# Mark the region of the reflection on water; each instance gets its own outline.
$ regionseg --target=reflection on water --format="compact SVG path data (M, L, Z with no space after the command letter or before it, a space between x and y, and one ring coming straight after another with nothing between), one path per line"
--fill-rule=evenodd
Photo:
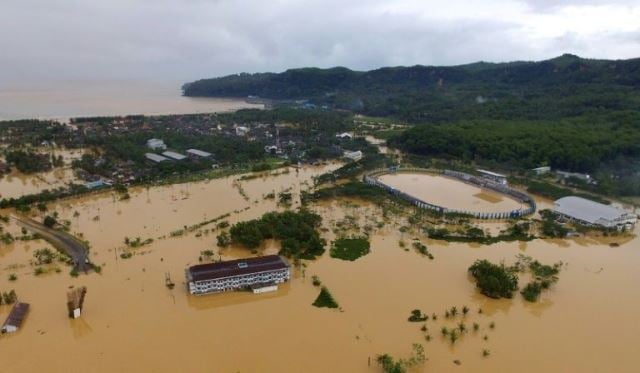
M290 283L278 284L278 290L274 292L255 294L249 291L234 292L230 292L198 296L192 295L187 295L187 300L189 307L200 311L232 306L236 306L248 303L259 302L265 300L280 298L285 296L289 293L291 285Z
M525 307L531 314L537 317L541 317L545 311L552 307L555 303L550 299L545 297L544 292L540 299L536 302L526 302Z
M69 319L69 325L73 333L73 336L76 340L87 336L94 332L93 330L86 320L82 317L75 319Z

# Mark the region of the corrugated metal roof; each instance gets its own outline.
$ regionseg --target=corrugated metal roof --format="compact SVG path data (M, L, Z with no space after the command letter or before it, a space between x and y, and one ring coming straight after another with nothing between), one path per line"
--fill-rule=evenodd
M25 303L16 303L11 310L8 316L3 325L3 327L9 326L13 326L19 328L22 324L24 320L29 309L29 304Z
M163 156L176 160L182 160L186 158L186 156L182 154L176 152L170 151L166 151L162 153Z
M196 149L188 149L186 152L190 154L191 154L202 157L210 157L212 154L208 152L203 151Z
M593 224L599 224L601 219L611 221L622 218L626 215L626 212L617 208L579 197L573 196L568 196L556 200L554 210L555 211L561 214Z
M201 281L228 277L254 273L284 269L289 267L288 263L279 255L269 255L266 256L213 263L192 266L188 269L187 274L190 281Z
M506 178L506 176L502 174L496 173L491 171L480 169L477 170L477 171L483 174L492 176L502 178Z
M148 159L152 161L157 162L167 161L169 159L165 157L154 153L146 153L145 156Z

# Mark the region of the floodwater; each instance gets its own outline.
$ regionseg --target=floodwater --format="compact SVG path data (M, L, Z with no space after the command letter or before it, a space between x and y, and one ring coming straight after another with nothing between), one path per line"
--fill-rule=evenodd
M339 222L347 216L357 220L359 226L372 225L371 253L352 263L332 258L327 254L295 271L294 279L272 294L231 293L196 297L187 295L183 269L198 262L201 250L211 249L226 259L253 255L241 248L216 249L213 224L176 237L169 237L172 231L230 212L229 223L257 217L277 208L275 201L262 199L264 194L289 190L296 194L316 175L338 166L331 165L238 182L238 176L202 182L131 190L131 200L119 201L112 192L65 201L48 206L70 221L72 232L81 233L91 244L91 257L103 267L102 273L71 278L66 267L60 272L35 277L29 261L33 250L48 245L40 241L19 242L0 248L0 290L15 289L22 301L31 303L32 309L24 326L17 334L0 336L0 357L5 371L93 372L302 372L380 372L373 361L377 354L388 353L396 357L408 357L413 342L423 344L428 361L415 371L517 372L636 372L637 366L640 301L636 285L640 280L640 246L635 236L504 243L481 247L427 240L419 231L399 232L401 222L385 221L378 208L361 201L338 200L311 206L324 217L325 237L330 241ZM517 293L513 300L490 300L478 294L466 271L476 258L512 262L520 252L547 263L565 262L559 281L536 304L525 303ZM480 324L480 332L469 331L453 346L440 337L441 326L453 327L464 318L444 320L445 308L467 305L472 311L463 319L469 329L473 322ZM75 321L66 318L65 294L69 286L88 286L84 315ZM340 304L341 310L320 309L310 306L319 291L311 283L311 275L318 275ZM124 237L155 238L152 244L136 249L132 259L120 259ZM426 322L431 341L426 341L420 323L407 322L410 311L417 308L440 317ZM411 242L416 237L426 244L436 259L429 260L410 249L401 249L399 241ZM169 291L163 284L167 272L178 286ZM277 251L277 243L269 242L263 251ZM6 317L9 307L0 305L0 318ZM18 281L8 281L10 272L18 274ZM16 233L17 228L10 223L4 228ZM482 349L490 350L491 356L482 358ZM614 240L620 247L609 247Z
M30 174L24 174L14 169L7 175L0 176L0 199L5 198L16 198L26 195L39 193L46 189L50 190L68 185L70 183L83 183L76 178L71 166L71 161L78 159L86 152L82 149L58 149L35 149L39 152L44 153L51 153L57 156L62 156L64 161L64 166L53 169L49 171Z
M194 98L181 96L181 82L127 81L65 81L61 82L45 82L30 84L23 83L5 84L0 87L0 120L23 119L35 118L40 119L56 119L65 120L72 117L89 116L102 116L140 114L151 115L204 113L229 111L245 108L263 108L263 105L248 104L242 99Z
M452 209L475 212L497 212L510 211L521 208L521 203L506 196L488 189L484 189L443 176L420 173L396 173L379 176L379 180L388 185L427 202Z

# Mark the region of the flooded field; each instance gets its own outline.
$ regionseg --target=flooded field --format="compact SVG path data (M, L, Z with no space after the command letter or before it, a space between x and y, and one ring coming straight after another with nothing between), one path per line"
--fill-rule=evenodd
M501 194L488 189L484 189L449 178L437 175L408 173L397 173L381 175L378 179L388 185L427 202L452 209L476 212L496 212L509 211L521 208L521 203Z
M210 249L225 259L252 256L245 248L217 249L214 224L176 234L188 226L229 213L229 223L250 219L277 208L275 200L262 198L268 193L305 188L313 176L338 166L331 165L241 181L238 176L196 183L130 190L131 199L122 201L110 192L53 204L48 207L71 222L71 230L91 242L91 259L103 267L102 273L69 277L69 267L61 267L62 271L35 276L30 262L34 250L48 245L40 240L20 241L0 247L0 291L15 289L21 299L33 306L24 327L17 334L0 336L0 357L4 371L92 372L328 372L378 372L374 356L385 352L402 359L410 354L412 342L423 344L428 361L415 371L518 372L636 372L639 302L636 285L640 280L640 245L636 236L504 243L481 247L427 240L419 231L400 232L401 221L385 220L379 208L361 201L336 200L311 206L324 217L325 239L334 240L337 223L349 216L361 225L376 225L371 236L371 253L353 262L342 261L326 255L295 270L294 279L272 294L231 293L196 297L187 295L183 269L197 262L202 250ZM565 262L559 281L535 304L527 303L517 293L513 300L491 300L478 294L466 271L476 258L513 262L520 252L546 263ZM463 322L480 324L479 332L468 331L454 346L441 338L440 327L453 327L464 318L446 320L442 313L453 305L472 309ZM78 320L67 319L64 295L70 286L88 286L84 315ZM310 306L319 290L311 284L311 276L316 274L334 295L342 310L321 309ZM131 259L121 259L125 237L154 238L152 243L135 250ZM427 332L420 331L422 324L407 322L410 311L417 308L440 317L426 322ZM435 258L431 261L410 249L402 249L400 242L410 242L416 237L426 245ZM165 273L169 273L177 286L171 291L164 286ZM270 241L261 251L269 254L278 250L278 244ZM18 235L19 229L11 222L4 228ZM10 308L0 305L0 319L5 318ZM19 276L15 282L7 279L12 272ZM490 350L490 356L482 357L483 349ZM610 242L618 242L620 247L609 247ZM37 359L30 357L37 350Z
M75 176L71 166L72 161L80 158L85 151L81 149L56 149L51 153L57 156L62 156L64 161L65 166L56 168L50 171L31 174L24 174L14 169L8 174L0 177L0 199L5 198L16 198L25 195L39 193L46 189L52 189L65 186L69 183L82 183ZM35 149L41 153L50 152L48 149Z

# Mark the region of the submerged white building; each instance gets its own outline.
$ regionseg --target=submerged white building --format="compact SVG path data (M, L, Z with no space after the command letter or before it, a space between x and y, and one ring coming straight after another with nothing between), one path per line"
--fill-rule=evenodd
M191 266L186 271L188 289L191 294L197 295L244 289L250 289L255 293L278 290L276 285L290 280L290 268L285 259L277 255L270 255L259 257L235 260Z
M555 201L553 210L556 214L569 220L577 222L584 225L605 227L606 228L618 228L616 229L631 228L637 221L637 215L625 211L614 207L579 197L573 196L561 198Z

